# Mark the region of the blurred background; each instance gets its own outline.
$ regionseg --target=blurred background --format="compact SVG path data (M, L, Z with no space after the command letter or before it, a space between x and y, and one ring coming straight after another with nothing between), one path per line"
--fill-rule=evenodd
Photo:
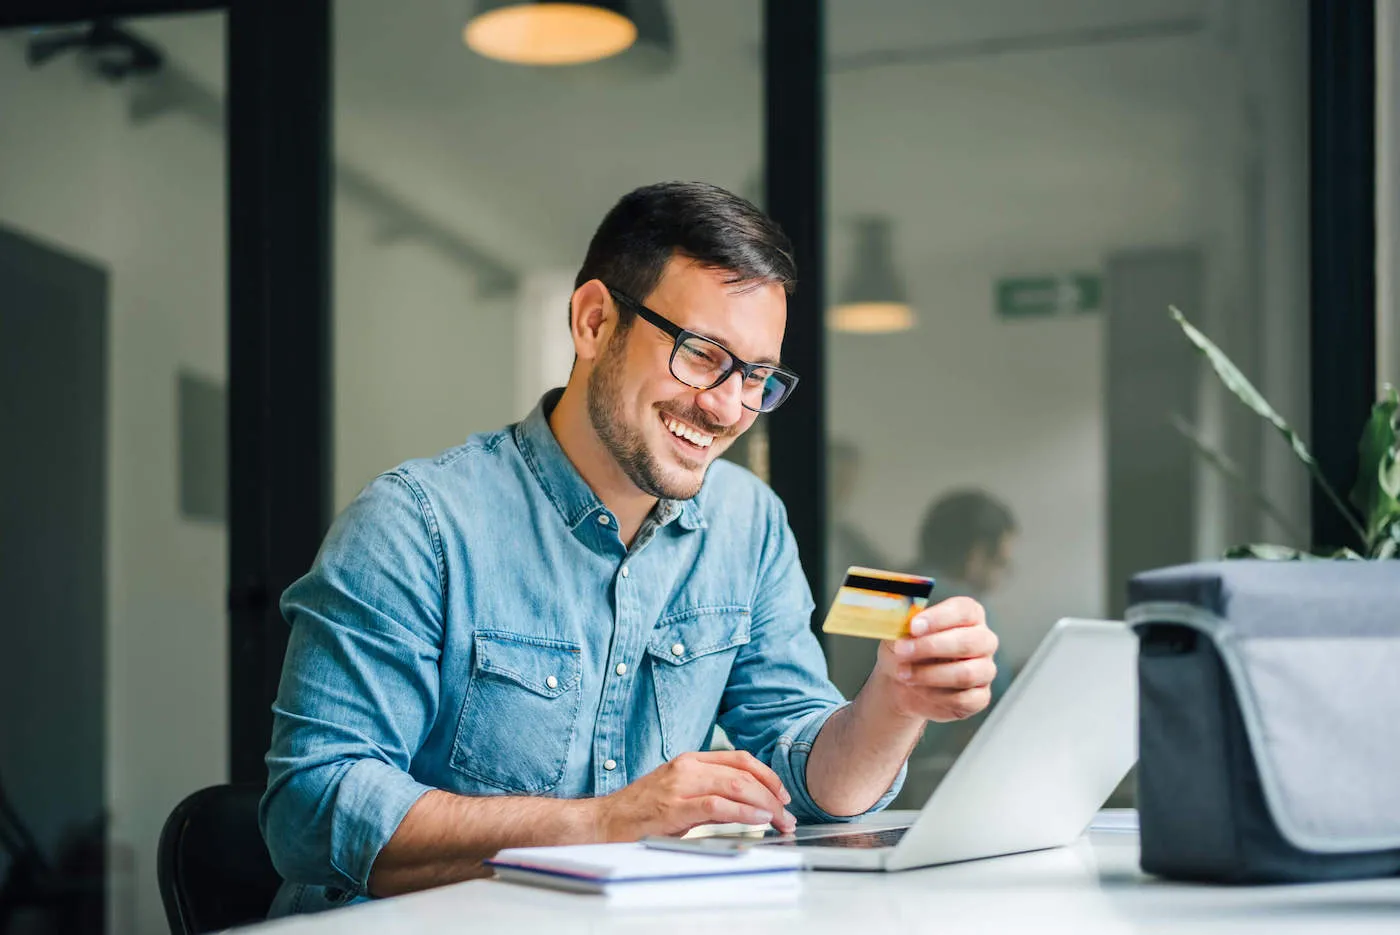
M806 305L788 329L805 350L803 447L793 455L793 423L760 423L731 454L786 495L821 616L850 564L934 574L941 594L978 596L1002 639L1000 692L1059 616L1118 617L1128 574L1212 555L1241 540L1305 546L1317 536L1308 480L1279 440L1216 386L1165 311L1173 303L1222 346L1305 438L1315 438L1317 336L1343 313L1372 335L1352 363L1368 384L1400 378L1400 333L1390 275L1396 256L1395 56L1400 20L1389 0L1375 4L1375 179L1361 173L1375 225L1373 304L1355 307L1317 289L1316 167L1319 24L1371 5L1261 0L834 0L812 5L736 0L659 0L632 4L637 42L604 61L562 66L503 62L463 43L472 2L336 0L328 4L326 242L307 241L306 262L329 271L324 299L324 417L279 416L275 393L259 405L286 433L266 442L257 483L275 490L303 464L300 444L325 444L313 533L378 472L518 419L568 372L567 297L592 229L621 193L659 179L707 179L767 205L790 167L774 161L773 45L786 7L824 36L814 161L790 170L819 180L816 254L799 255ZM0 32L0 627L0 930L165 931L155 876L156 840L173 805L199 787L257 773L267 660L276 656L275 573L246 585L229 546L238 526L238 386L229 272L239 125L229 117L231 14L208 2L190 12L44 24L32 14ZM931 730L916 752L901 805L921 805L976 724ZM824 644L834 681L852 695L868 676L875 644L837 636ZM249 608L267 629L260 662L240 663L238 615ZM277 509L259 540L277 550Z

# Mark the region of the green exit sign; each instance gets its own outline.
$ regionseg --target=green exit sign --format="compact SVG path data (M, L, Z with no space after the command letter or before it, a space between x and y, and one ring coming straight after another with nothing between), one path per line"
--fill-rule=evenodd
M1014 319L1084 313L1098 310L1102 303L1102 278L1097 274L1075 273L1057 276L1010 277L996 280L994 288L996 310L999 317Z

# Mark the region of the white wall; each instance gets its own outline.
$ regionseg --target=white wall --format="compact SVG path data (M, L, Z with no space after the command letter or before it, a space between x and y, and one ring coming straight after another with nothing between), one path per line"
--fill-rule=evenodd
M155 882L155 849L161 825L172 807L191 790L226 779L226 543L223 525L186 522L177 513L176 372L183 367L222 381L225 376L225 172L222 140L192 122L165 118L137 128L125 116L126 91L84 75L70 55L51 62L39 71L27 69L17 36L0 37L0 221L80 255L110 270L107 612L107 768L113 884L111 907L112 932L159 932L166 928ZM207 30L222 30L222 15L200 17Z
M338 511L375 475L409 458L431 456L464 440L470 433L499 427L524 415L516 410L514 304L510 297L480 297L473 272L446 259L443 254L412 238L384 243L375 238L379 219L339 191L335 200L334 397L334 504ZM562 311L557 324L564 328Z

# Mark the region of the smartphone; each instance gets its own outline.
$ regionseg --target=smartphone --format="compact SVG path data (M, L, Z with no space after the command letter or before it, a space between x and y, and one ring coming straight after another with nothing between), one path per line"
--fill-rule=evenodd
M640 839L643 845L652 849L715 856L736 856L753 846L760 839L751 837L722 837L716 836L685 838L662 836L647 836Z

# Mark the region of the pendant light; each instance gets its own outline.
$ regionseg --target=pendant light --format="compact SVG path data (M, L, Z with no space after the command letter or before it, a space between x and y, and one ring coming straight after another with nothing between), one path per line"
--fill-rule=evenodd
M852 221L854 244L851 272L840 292L840 303L831 311L830 326L836 331L870 334L899 332L913 329L916 320L903 285L894 268L891 224L887 218L876 216L858 217Z
M536 0L478 0L475 14L464 27L463 37L467 46L485 57L517 64L550 66L583 64L608 58L626 50L637 40L637 26L626 14L624 0L572 0L568 2L540 2Z
M677 62L677 47L671 17L665 0L623 0L621 10L636 28L636 40L622 52L602 60L566 69L554 69L560 78L578 86L624 86L661 77L673 70Z

